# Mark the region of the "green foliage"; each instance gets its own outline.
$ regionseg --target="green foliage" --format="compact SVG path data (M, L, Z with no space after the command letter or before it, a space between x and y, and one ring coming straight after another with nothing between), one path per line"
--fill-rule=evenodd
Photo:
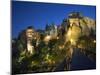
M85 20L81 19L80 20L80 26L78 26L75 24L72 25L74 26L70 26L69 20L67 19L65 19L62 24L61 27L61 29L58 28L58 32L59 36L58 34L59 39L54 39L50 40L48 44L45 44L45 42L43 40L46 34L42 33L40 37L41 40L39 40L39 44L40 45L36 46L37 39L33 39L32 42L33 47L34 45L34 50L33 54L28 53L26 43L26 34L25 30L21 33L20 34L17 40L16 41L16 45L17 49L16 54L18 56L13 56L12 61L12 67L13 71L12 72L17 74L19 73L23 73L40 72L46 72L51 71L60 63L64 60L64 58L70 54L68 51L70 50L68 49L72 47L70 40L74 40L75 41L75 45L78 49L78 46L81 46L81 49L86 49L85 52L86 50L86 55L90 57L94 57L92 58L95 59L96 53L96 43L92 42L96 39L92 37L94 36L93 33L94 31L91 30L91 34L90 35L92 36L89 36L89 29L87 25L87 22ZM46 28L46 31L50 30L55 27L53 23L50 27L47 23L45 30ZM65 37L65 34L68 34L69 31L69 34L71 30L71 34L68 35L68 37ZM68 40L67 42L65 41Z
M39 46L36 48L35 53L31 54L31 55L25 50L24 49L22 44L19 40L18 44L19 54L18 58L14 59L13 58L14 69L14 73L18 73L37 72L48 71L52 70L50 69L53 68L63 60L65 55L65 49L59 50L58 46L62 44L63 44L63 39L58 40L56 39L52 39L54 40L50 40L50 41L47 46L41 39ZM32 44L35 46L36 39L35 41L34 39Z

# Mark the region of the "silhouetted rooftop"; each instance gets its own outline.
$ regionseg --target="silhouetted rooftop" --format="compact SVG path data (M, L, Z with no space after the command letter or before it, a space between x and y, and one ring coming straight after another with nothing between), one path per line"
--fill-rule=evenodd
M71 18L82 18L82 16L80 12L73 12L69 14L68 17Z

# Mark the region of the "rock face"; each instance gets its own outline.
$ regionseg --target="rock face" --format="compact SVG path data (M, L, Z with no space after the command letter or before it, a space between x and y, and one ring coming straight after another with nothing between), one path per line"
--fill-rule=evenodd
M81 35L81 29L79 27L74 25L74 27L73 25L71 29L71 27L69 28L67 33L65 37L66 37L66 41L70 41L72 45L73 44L77 44L75 43L79 40L78 39Z
M84 36L89 36L91 34L95 35L96 33L96 24L95 20L91 19L92 18L85 17L81 15L79 14L81 13L75 12L70 14L69 13L69 18L67 20L69 21L67 25L66 24L67 31L65 35L66 39L66 41L70 41L72 44L76 44L76 42L77 42L79 37ZM68 24L69 24L69 25L68 26Z
M85 52L85 50L89 50L88 51L87 53L92 55L89 55L90 58L90 56L94 59L95 59L96 51L96 41L95 37L96 31L96 24L95 20L92 19L87 17L82 16L80 13L76 12L69 14L68 18L64 19L62 24L58 27L55 25L46 26L45 30L38 30L36 31L33 27L29 27L21 32L19 35L18 39L15 41L13 41L13 49L17 50L13 52L14 57L13 60L17 62L13 62L14 66L14 69L16 73L18 69L19 74L20 73L24 73L24 69L26 72L35 72L39 71L40 72L44 71L46 72L55 71L53 70L57 67L51 67L49 66L54 66L59 65L60 62L63 66L64 64L63 71L66 66L67 68L65 69L70 70L70 63L72 59L74 51L75 50L77 50L73 48L75 47L83 49L81 51L81 52ZM64 58L64 62L63 64L61 63L63 60ZM14 47L18 47L18 51L16 48ZM16 60L16 56L19 57ZM62 67L61 65L60 69ZM67 65L66 63L67 61ZM16 45L18 46L15 46ZM18 53L18 56L17 55ZM24 68L23 67L24 65Z
M96 34L96 21L88 17L85 17L83 18L86 23L86 24L88 27L91 33L91 30L93 30L93 34Z
M65 42L66 42L70 41L71 43L71 44L75 45L80 37L83 36L90 36L91 34L94 35L96 34L96 21L88 17L86 17L82 15L78 12L73 12L69 14L68 18L64 19L61 25L59 26L61 27L57 27L57 26L53 24L51 25L47 25L45 29L43 34L44 34L46 35L44 39L46 41L47 41L52 38L58 38L56 37L63 39L64 36L65 38ZM24 42L26 44L27 41L27 47L29 46L29 48L27 48L28 50L29 51L32 53L33 50L32 49L33 49L32 42L33 39L37 40L36 45L38 45L40 37L42 37L38 34L40 34L40 32L36 32L34 29L30 28L29 27L26 31L26 36L21 35L22 37L22 42ZM23 41L25 37L26 41ZM31 48L30 47L31 45Z

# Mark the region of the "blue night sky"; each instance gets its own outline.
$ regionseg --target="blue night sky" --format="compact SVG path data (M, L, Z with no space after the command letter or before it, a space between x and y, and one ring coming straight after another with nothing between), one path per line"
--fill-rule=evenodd
M85 16L95 19L96 19L96 7L94 6L90 6L78 5L62 4L55 4L45 3L29 2L13 1L12 2L12 37L17 37L20 31L21 32L24 28L25 30L28 26L32 26L36 29L44 29L46 24L49 23L47 24L55 23L57 25L61 24L64 18L68 18L67 17L70 12L76 11L80 12Z

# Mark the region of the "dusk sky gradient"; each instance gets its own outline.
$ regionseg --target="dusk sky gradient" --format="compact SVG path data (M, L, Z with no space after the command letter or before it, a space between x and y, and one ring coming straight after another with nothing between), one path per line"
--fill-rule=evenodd
M36 29L44 29L46 24L48 23L49 24L55 23L56 25L60 25L65 17L66 18L67 18L69 13L75 11L80 12L85 16L89 17L95 20L96 18L96 7L94 6L89 6L79 5L63 4L47 3L31 2L14 1L13 1L12 2L12 37L17 37L20 31L21 32L24 28L25 30L28 26L32 26Z

